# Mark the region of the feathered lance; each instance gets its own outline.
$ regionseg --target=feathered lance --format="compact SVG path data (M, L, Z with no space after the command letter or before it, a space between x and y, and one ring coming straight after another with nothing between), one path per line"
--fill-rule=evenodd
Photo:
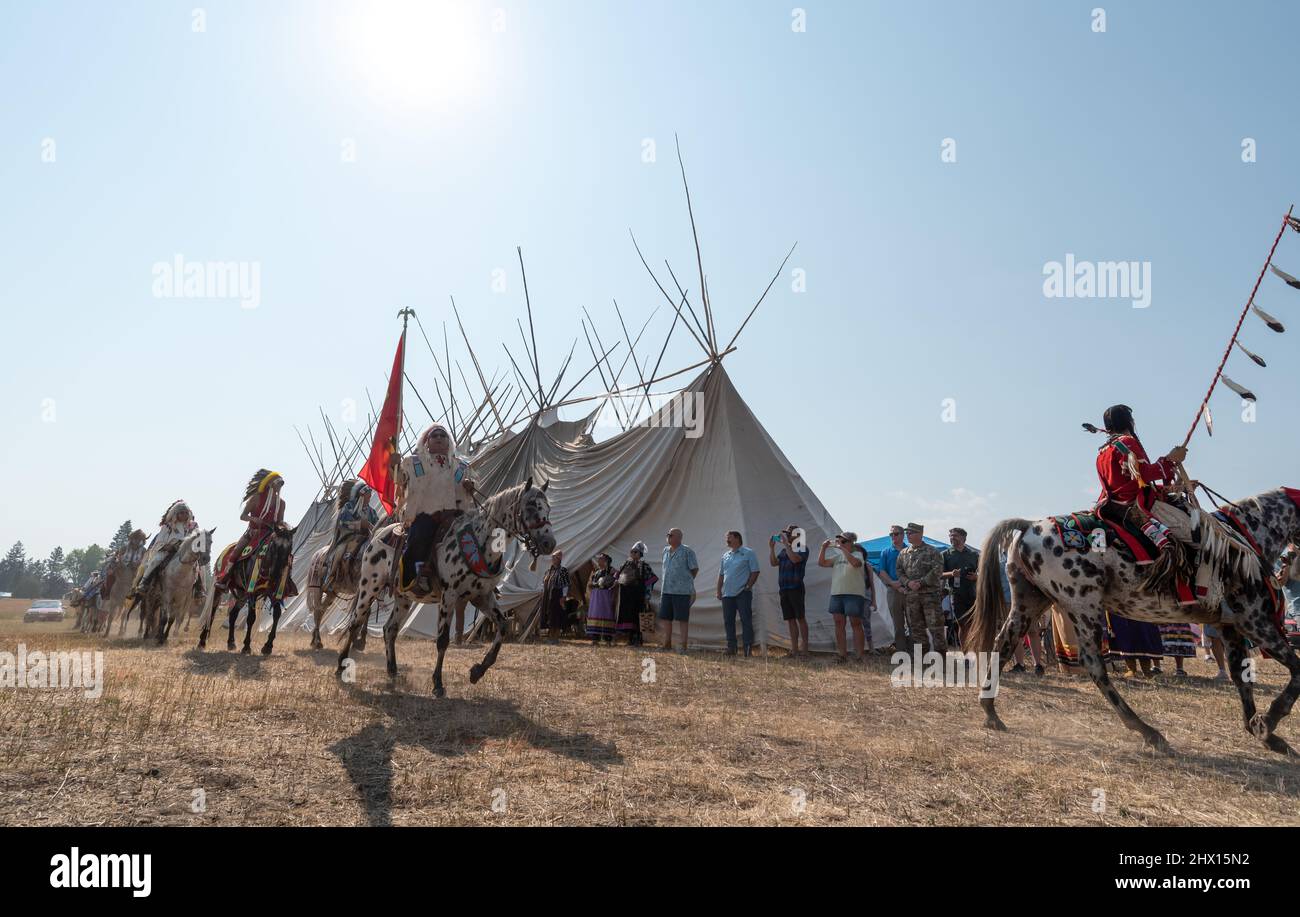
M1187 446L1207 408L1210 397L1221 379L1231 388L1247 400L1254 400L1254 394L1222 375L1224 368L1234 346L1239 346L1237 340L1246 317L1253 309L1275 331L1283 331L1282 325L1254 305L1254 300L1264 276L1268 271L1282 235L1289 226L1300 232L1300 224L1291 216L1294 207L1290 207L1281 223L1266 260L1260 271L1250 295L1243 308L1207 391L1201 403L1182 443L1183 448ZM1274 268L1275 272L1290 285L1293 278ZM1263 362L1248 351L1244 351L1257 363Z

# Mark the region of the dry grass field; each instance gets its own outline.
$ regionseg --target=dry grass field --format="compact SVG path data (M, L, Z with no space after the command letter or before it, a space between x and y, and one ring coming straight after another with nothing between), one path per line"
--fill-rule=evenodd
M310 651L304 634L282 634L273 657L229 655L219 629L207 653L194 651L195 630L163 649L139 641L82 637L68 624L23 625L24 602L0 599L0 650L104 649L106 670L103 697L91 701L75 691L0 690L0 823L8 825L795 825L1243 825L1300 823L1300 767L1269 753L1243 731L1235 690L1209 681L1210 663L1189 661L1192 679L1126 683L1121 688L1140 713L1164 731L1179 755L1155 758L1125 729L1088 681L1067 676L1004 676L999 704L1011 733L988 732L968 689L891 689L885 658L862 666L778 658L744 660L700 652L686 656L618 647L505 645L496 668L476 687L466 677L482 648L449 650L446 699L429 694L433 644L411 639L398 643L403 675L391 687L383 671L382 642L372 640L352 686L333 679L334 650ZM1265 661L1261 689L1270 698L1281 683L1281 667ZM1092 811L1097 789L1105 792L1105 813ZM1300 717L1281 730L1300 741Z

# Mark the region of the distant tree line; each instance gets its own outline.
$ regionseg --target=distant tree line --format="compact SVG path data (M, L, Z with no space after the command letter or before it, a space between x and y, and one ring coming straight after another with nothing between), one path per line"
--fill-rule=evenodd
M16 542L0 561L0 592L10 593L17 598L60 598L73 587L82 585L103 563L107 554L125 545L132 529L131 522L127 519L118 529L107 550L96 544L66 552L58 546L44 559L29 557L22 541Z

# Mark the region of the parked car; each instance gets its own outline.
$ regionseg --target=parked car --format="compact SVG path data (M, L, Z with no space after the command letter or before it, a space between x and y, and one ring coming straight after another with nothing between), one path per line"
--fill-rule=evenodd
M35 600L22 617L25 623L54 621L59 623L65 619L65 614L62 601L55 599Z

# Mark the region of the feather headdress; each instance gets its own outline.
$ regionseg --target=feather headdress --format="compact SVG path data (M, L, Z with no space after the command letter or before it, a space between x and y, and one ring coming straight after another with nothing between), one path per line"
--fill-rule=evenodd
M282 476L277 472L266 469L259 469L251 478L246 488L244 498L247 499L263 491L272 483L278 479L282 480Z

